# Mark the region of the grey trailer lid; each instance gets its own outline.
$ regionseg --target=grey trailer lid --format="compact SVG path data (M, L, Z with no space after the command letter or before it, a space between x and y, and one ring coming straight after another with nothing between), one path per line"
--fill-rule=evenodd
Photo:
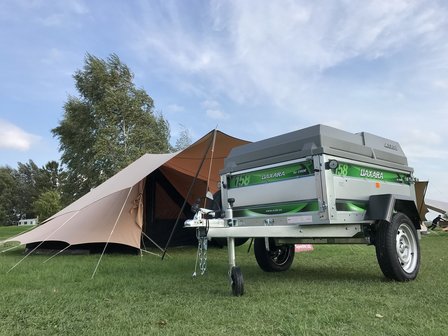
M306 128L234 148L224 162L224 168L220 174L249 169L320 154L327 154L354 160L412 172L412 168L407 166L407 159L398 142L365 132L357 133L352 133L320 124Z

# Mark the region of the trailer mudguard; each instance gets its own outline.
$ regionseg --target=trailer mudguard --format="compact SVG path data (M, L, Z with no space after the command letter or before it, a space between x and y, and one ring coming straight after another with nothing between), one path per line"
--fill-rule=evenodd
M416 229L420 229L421 219L415 203L412 198L401 195L387 194L380 195L373 195L369 197L369 201L365 217L366 220L384 220L390 222L394 213L394 211L403 213L407 215L414 225Z

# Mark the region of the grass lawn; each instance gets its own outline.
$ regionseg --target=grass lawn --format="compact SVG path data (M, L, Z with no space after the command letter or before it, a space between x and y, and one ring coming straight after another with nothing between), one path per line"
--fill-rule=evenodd
M17 235L28 230L30 230L36 226L0 226L0 242L3 240Z
M8 273L9 269L23 258L23 250L8 251L0 255L0 335L364 335L447 335L448 291L446 285L448 270L448 234L439 231L421 238L422 262L420 273L416 280L408 283L400 283L384 280L376 260L374 247L353 245L334 246L330 245L316 245L313 252L298 253L291 269L287 272L279 274L265 273L258 268L252 251L247 254L247 245L237 248L237 263L242 269L245 281L245 296L231 297L227 278L227 249L210 249L208 255L208 271L206 275L192 279L196 252L195 248L179 248L168 251L170 256L163 261L153 256L105 255L95 276L90 279L100 255L58 256L46 262L47 256L30 256Z

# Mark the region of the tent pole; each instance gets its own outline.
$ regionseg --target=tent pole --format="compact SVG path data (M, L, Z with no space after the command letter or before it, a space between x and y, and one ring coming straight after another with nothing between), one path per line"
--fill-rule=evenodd
M8 248L5 250L0 251L0 253L2 253L10 251L22 246L22 244L18 244L20 245L13 246L9 248Z
M67 249L71 246L73 246L69 244L69 245L64 248L53 255L47 259L42 263L44 263L48 262L50 260L61 253Z
M141 250L141 251L155 256L160 257L160 255L146 250Z
M162 252L165 250L157 244L154 240L149 237L146 233L142 232L143 235L148 239L149 239L152 244L153 244ZM146 245L145 248L146 250Z
M189 188L187 195L184 200L183 204L179 212L175 223L169 237L164 249L164 251L162 255L162 260L164 259L166 252L179 222L181 214L182 214L186 205L188 198L189 198L200 171L205 161L207 154L212 146L214 142L214 137L212 137L207 148L204 153L203 157L194 177L194 178Z
M214 131L212 148L211 149L211 155L209 169L207 181L206 188L206 194L209 190L210 178L211 174L212 164L214 156L215 143L216 139L217 125ZM206 204L206 199L204 199L204 208Z
M110 233L107 241L105 245L99 260L98 261L93 273L91 277L91 279L93 279L96 273L103 256L108 245L110 241L112 235L121 216L126 204L129 197L133 188L134 187L131 187L123 204L119 213L112 229Z

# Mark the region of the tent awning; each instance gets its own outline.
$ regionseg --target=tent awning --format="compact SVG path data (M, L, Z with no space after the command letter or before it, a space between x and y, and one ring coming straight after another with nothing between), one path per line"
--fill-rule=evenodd
M179 153L171 153L169 154L146 154L141 157L94 189L48 219L46 222L67 213L78 211L93 203L97 202L103 198L125 189L128 189L136 184L148 175L178 154Z
M89 243L117 243L139 248L142 229L142 218L136 218L135 209L137 203L141 204L143 192L143 184L146 177L160 168L177 191L185 198L186 194L186 186L191 180L187 176L193 177L198 173L198 178L202 181L203 191L194 191L205 195L205 181L209 181L209 191L216 191L219 178L219 171L223 168L224 160L232 148L248 143L246 141L229 136L219 131L212 131L181 152L162 154L148 154L144 155L97 187L50 218L34 229L18 236L11 238L5 241L18 241L22 244L26 244L47 241L61 241L73 245ZM139 208L139 217L144 212ZM202 166L198 172L201 162ZM183 175L176 175L176 172Z
M426 199L425 201L426 205L428 208L429 209L439 213L442 214L448 213L448 202L439 201L430 199Z

